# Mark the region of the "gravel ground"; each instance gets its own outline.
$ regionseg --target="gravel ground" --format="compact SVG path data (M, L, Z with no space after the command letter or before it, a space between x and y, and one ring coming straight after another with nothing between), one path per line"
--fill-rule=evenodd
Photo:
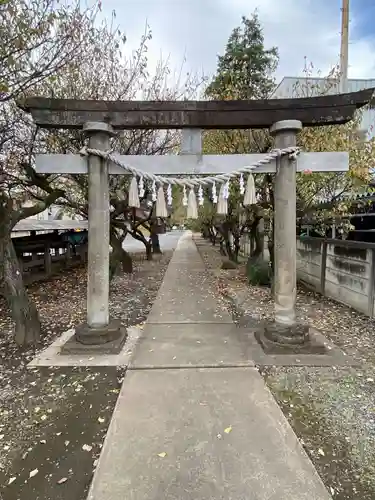
M375 494L375 322L351 309L304 289L298 289L297 310L299 318L319 330L346 353L361 363L360 368L324 367L259 367L269 387L301 441L334 499L345 500L374 500ZM273 306L270 289L248 286L243 265L239 265L237 270L231 271L219 270L223 259L216 248L197 237L198 248L207 265L216 277L216 284L219 291L235 295L246 315L258 319L272 318Z
M35 354L48 345L60 334L85 319L86 297L86 269L72 269L52 281L35 284L29 287L29 293L37 304L42 323L42 341L37 350L20 351L12 340L12 324L4 300L0 302L0 500L6 500L84 500L117 397L124 373L114 367L98 368L56 368L26 369L27 364ZM172 252L166 252L161 256L156 256L152 263L136 256L134 274L117 276L111 284L110 309L112 317L121 320L124 326L141 325L145 320L159 289Z

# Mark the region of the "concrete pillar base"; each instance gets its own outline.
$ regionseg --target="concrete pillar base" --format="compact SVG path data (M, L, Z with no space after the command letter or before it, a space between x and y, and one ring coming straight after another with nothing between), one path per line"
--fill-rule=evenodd
M127 337L127 333L126 329L122 327L120 321L112 321L106 326L98 328L91 328L86 323L77 327L75 335L71 337L61 349L60 354L89 354L93 353L102 354L118 354L122 349Z
M304 324L284 325L274 322L270 322L256 332L255 336L258 342L266 354L326 354L326 348L324 344L317 341L315 337L309 335L309 326Z

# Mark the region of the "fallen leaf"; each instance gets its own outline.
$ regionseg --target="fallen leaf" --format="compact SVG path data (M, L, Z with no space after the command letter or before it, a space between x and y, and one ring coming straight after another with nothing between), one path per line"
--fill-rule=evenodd
M105 419L101 417L99 417L98 420L99 423L104 423L105 421Z
M8 485L12 484L16 479L16 477L11 477L8 482Z
M38 469L36 469L32 470L29 474L29 478L31 478L37 475L39 471Z
M230 426L225 429L224 430L225 433L228 434L232 431L232 426Z
M157 455L161 458L165 458L167 454L166 452L162 452Z
M325 456L325 455L324 451L320 448L319 448L318 452L321 456Z
M67 477L65 477L61 478L61 479L57 481L57 484L61 484L65 483L68 479Z

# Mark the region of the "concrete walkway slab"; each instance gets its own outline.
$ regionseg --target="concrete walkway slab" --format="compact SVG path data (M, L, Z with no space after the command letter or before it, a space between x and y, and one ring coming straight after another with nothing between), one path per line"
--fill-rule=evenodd
M147 319L147 323L200 323L204 322L213 323L228 323L232 324L232 320L231 316L223 304L217 298L212 287L212 276L206 270L192 269L189 263L175 265L172 261L168 269L156 300Z
M326 500L330 498L314 468L302 449L296 437L256 369L252 368L233 369L161 370L128 372L122 389L89 496L89 500L271 500Z
M242 343L240 332L235 333L229 312L216 299L211 281L204 269L191 235L188 233L181 238L166 274L157 299L149 316L140 342L137 346L123 384L88 496L90 500L330 500L330 496L287 421L255 367L233 366L246 358L248 350ZM220 367L220 358L226 361L226 368ZM211 368L201 368L210 364Z
M157 298L147 320L148 323L199 323L203 322L214 323L232 323L231 315L217 299L212 286L212 276L206 269L194 242L189 234L185 234L180 240L177 246L168 268Z
M238 336L236 327L232 324L205 324L203 333L201 324L150 324L145 327L143 336L136 348L133 359L129 367L135 369L156 368L187 367L254 366L254 362L246 358L246 349Z

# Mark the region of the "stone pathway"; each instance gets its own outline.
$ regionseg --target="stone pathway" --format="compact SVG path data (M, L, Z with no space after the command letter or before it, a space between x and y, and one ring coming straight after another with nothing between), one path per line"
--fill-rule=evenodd
M185 233L180 240L170 264L127 373L116 406L89 494L88 500L305 500L327 500L331 498L284 416L255 367L253 361L246 358L246 350L227 311L214 296L210 280L190 233Z

